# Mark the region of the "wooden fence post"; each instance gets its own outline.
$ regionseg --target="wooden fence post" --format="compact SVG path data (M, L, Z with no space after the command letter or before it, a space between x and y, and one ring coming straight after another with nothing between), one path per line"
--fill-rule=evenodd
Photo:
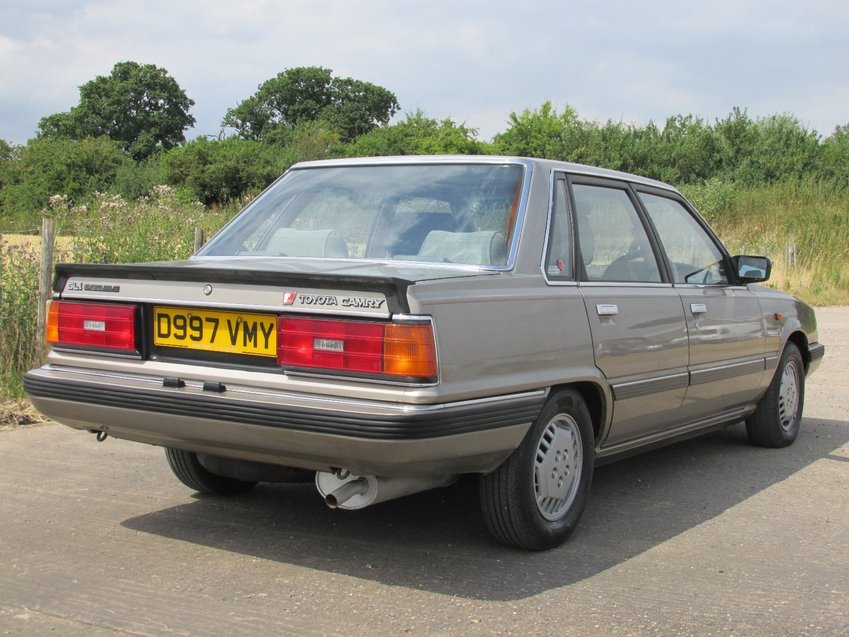
M52 293L52 281L54 246L54 220L46 217L42 219L41 242L41 251L38 290L38 300L36 330L36 349L34 353L36 365L43 364L46 357L47 347L45 336L47 317L47 305Z
M788 269L795 269L796 265L796 258L797 254L796 249L796 245L794 241L790 241L786 244L785 253L785 261Z
M205 241L205 231L199 227L195 228L194 237L194 252L196 252L204 245Z

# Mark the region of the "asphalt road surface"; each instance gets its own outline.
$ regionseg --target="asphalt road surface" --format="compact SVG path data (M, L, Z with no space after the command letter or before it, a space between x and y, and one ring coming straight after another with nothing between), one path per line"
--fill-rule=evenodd
M161 449L112 439L98 444L91 435L56 425L22 427L0 433L0 635L673 635L849 635L849 308L825 308L817 311L827 359L808 382L804 426L791 448L770 451L748 445L742 425L598 469L588 510L572 540L556 550L532 554L495 545L482 526L473 481L352 512L328 510L310 485L261 485L248 495L226 500L195 496L171 475Z

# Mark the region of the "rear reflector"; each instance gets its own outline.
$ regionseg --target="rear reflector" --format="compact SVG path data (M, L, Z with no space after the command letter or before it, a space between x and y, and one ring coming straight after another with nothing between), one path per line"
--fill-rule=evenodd
M136 322L138 307L134 305L127 305L58 301L52 301L49 308L46 335L47 341L53 346L81 347L107 350L128 353L137 353Z
M291 317L279 317L277 363L285 367L314 369L359 374L386 376L401 380L429 381L437 379L437 368L433 332L430 324L393 324Z

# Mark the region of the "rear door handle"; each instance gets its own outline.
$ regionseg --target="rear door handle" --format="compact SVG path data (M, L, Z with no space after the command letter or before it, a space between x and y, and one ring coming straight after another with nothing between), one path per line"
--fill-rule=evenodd
M613 316L618 315L619 311L617 305L613 304L597 304L596 307L598 316Z
M702 303L691 303L690 308L691 306L691 312L695 315L699 314L703 314L707 312L706 304Z

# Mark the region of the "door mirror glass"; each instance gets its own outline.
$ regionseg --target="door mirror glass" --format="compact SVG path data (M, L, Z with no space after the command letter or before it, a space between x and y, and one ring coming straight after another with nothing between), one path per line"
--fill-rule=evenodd
M762 282L768 280L771 272L771 262L769 258L764 256L737 255L732 258L739 283L751 283Z

